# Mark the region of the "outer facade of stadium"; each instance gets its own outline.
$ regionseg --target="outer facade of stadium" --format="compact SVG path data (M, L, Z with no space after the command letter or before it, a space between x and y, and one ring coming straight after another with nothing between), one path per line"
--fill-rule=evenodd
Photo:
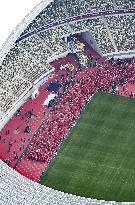
M89 32L89 42L91 47L100 57L119 58L131 57L135 55L134 23L135 21L135 1L130 1L127 3L119 0L115 1L107 0L94 2L94 0L86 1L62 1L42 1L16 28L9 37L3 46L0 51L0 105L0 131L14 115L14 114L27 100L31 96L39 90L40 86L47 82L48 78L53 75L55 69L53 66L52 62L67 56L71 51L67 43L68 36L76 34ZM1 188L0 201L1 205L8 204L61 204L59 205L67 204L117 204L117 202L113 202L99 201L95 199L88 199L83 197L79 197L57 191L40 185L29 180L10 168L0 160L0 167L1 171L0 176L1 181L0 186ZM123 204L130 204L128 203L120 202ZM87 40L85 34L84 36L85 40ZM39 197L41 197L41 201L39 202Z

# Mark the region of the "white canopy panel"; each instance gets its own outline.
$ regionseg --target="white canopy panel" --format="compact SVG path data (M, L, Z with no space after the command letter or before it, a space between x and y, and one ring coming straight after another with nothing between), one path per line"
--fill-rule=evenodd
M47 105L48 107L49 102L54 99L57 95L52 93L50 93L47 98L44 102L43 105Z

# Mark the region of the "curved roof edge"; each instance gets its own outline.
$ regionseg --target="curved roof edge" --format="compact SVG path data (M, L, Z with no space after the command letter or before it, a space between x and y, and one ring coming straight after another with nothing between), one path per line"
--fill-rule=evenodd
M15 42L19 37L21 34L27 27L31 22L43 9L44 8L48 6L52 1L53 3L53 0L43 0L33 8L22 20L21 23L19 23L11 33L6 40L2 45L0 48L0 65L1 65L4 58L9 51L13 46Z

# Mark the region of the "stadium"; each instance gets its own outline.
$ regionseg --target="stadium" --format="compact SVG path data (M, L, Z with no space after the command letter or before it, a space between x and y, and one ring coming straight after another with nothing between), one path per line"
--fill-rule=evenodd
M106 205L119 204L135 204L135 162L135 139L134 135L135 111L135 30L134 26L135 20L135 0L43 0L31 11L13 31L0 50L0 205L69 205L83 205L102 204Z

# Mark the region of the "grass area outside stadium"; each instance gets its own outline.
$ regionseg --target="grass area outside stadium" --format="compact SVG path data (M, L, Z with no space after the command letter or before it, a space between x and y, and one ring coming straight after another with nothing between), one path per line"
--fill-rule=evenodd
M135 201L135 162L135 130L134 126L135 122L135 99L112 95L113 94L97 93L92 99L80 117L76 125L58 153L57 157L54 159L53 164L44 174L40 183L58 190L73 194L92 198L117 201Z

